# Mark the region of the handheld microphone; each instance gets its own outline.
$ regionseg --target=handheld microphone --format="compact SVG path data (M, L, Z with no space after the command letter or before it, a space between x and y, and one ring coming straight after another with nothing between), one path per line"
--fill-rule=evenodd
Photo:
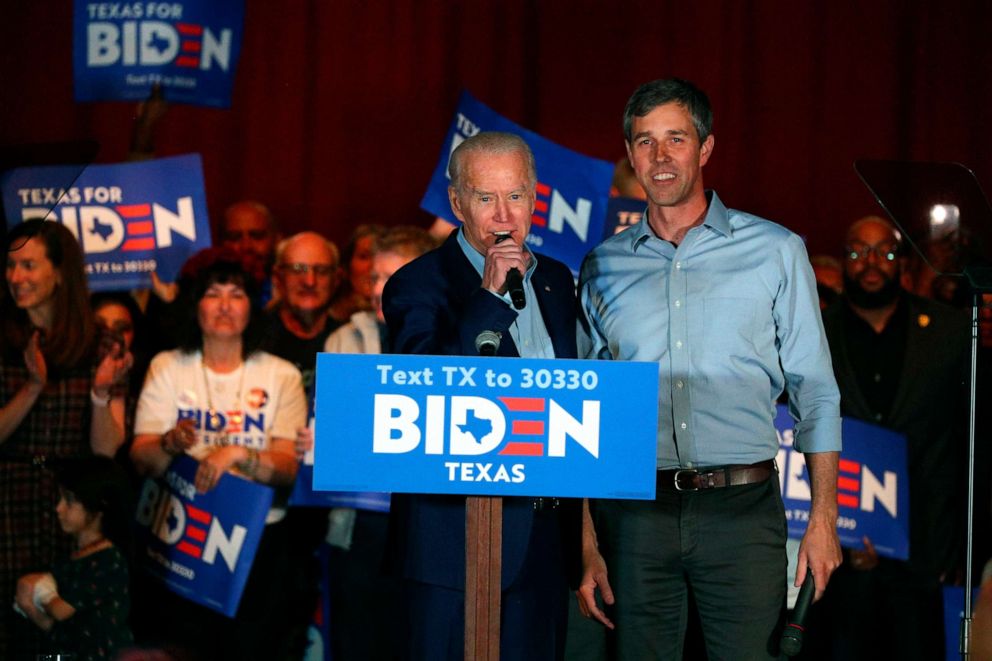
M807 575L802 584L790 621L786 625L782 633L780 643L780 649L783 654L790 657L798 655L802 649L806 615L815 593L815 585L812 570L808 568Z
M517 268L512 268L507 273L506 280L507 290L510 296L513 305L515 309L520 310L524 308L526 304L522 275Z
M475 338L475 346L478 352L482 356L495 356L499 348L501 340L501 334L490 330L484 330Z
M512 268L507 272L505 282L512 303L515 309L520 310L524 308L526 304L526 300L523 285L523 279L520 271L516 268ZM511 234L502 234L496 238L495 244L498 244L510 238Z

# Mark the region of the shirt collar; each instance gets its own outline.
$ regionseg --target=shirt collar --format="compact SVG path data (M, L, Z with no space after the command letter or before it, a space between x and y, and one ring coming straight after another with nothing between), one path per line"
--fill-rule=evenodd
M464 254L474 268L481 276L483 272L485 263L485 257L472 246L464 236L464 226L460 226L457 232L457 241ZM531 257L529 266L524 277L525 280L529 279L536 268L537 260L536 256L525 242L522 247Z
M728 211L714 190L705 191L708 203L707 212L704 218L702 225L707 227L727 237L732 237L732 231ZM634 250L645 241L656 236L648 222L648 214L646 210L640 221L629 230L631 234L631 249Z

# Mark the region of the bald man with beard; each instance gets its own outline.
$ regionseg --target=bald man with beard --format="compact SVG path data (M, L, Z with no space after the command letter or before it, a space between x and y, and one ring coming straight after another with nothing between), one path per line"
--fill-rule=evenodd
M903 249L899 233L887 220L872 215L855 222L847 231L844 261L844 294L824 314L824 323L841 397L841 415L860 419L898 431L907 437L910 502L910 556L907 562L878 557L869 538L863 539L865 550L845 550L845 563L834 573L820 609L829 622L810 627L811 634L829 637L823 646L810 641L806 648L826 651L826 658L851 660L886 658L931 660L943 658L942 583L953 582L961 567L964 536L963 493L966 441L968 321L960 311L910 293L900 287Z

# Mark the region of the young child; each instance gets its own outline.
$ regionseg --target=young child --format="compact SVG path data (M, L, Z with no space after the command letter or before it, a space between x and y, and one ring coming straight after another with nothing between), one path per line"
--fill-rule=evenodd
M125 472L108 457L92 456L73 461L56 470L60 493L56 513L63 531L75 537L76 549L68 559L56 563L50 573L27 574L19 579L15 607L37 626L49 634L48 646L52 652L72 653L78 661L115 658L118 651L131 643L132 637L127 622L129 608L127 563L124 554L128 548L131 506Z

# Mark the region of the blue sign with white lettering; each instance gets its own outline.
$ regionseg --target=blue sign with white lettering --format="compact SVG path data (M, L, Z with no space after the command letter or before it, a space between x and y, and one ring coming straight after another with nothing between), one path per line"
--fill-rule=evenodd
M635 198L611 197L608 203L607 213L603 236L604 240L614 234L618 233L639 222L646 211L646 202Z
M137 563L174 593L230 617L235 615L262 535L273 495L273 489L226 473L214 489L204 494L195 491L194 479L199 463L187 455L180 455L172 463L161 479L145 481L137 508Z
M164 282L174 281L186 259L195 252L211 245L210 231L200 155L192 154L142 162L89 166L76 178L78 166L27 167L10 170L0 174L0 189L9 227L31 218L44 218L62 223L74 233L83 249L89 286L92 291L111 291L150 287L150 273L155 270Z
M73 26L73 62L76 100L82 102L108 100L143 100L148 98L153 84L159 84L167 101L225 108L229 107L236 67L241 45L244 11L243 0L171 0L167 2L94 2L90 0L75 0Z
M909 489L906 442L904 436L891 430L851 418L843 418L842 423L843 450L840 457L837 496L839 513L838 520L838 534L842 546L858 550L865 548L861 538L868 536L879 555L907 561L909 552ZM775 425L779 434L780 448L777 459L790 537L801 539L806 529L811 495L809 477L803 455L792 448L795 423L784 405L779 405Z
M658 367L656 363L505 358L393 355L352 355L320 353L317 359L316 429L314 486L315 490L519 496L543 496L651 499L655 494Z
M445 139L439 161L420 206L426 211L454 223L458 222L450 207L448 195L449 180L447 170L450 153L464 140L482 131L502 131L516 134L523 138L534 154L538 178L536 204L527 243L534 250L548 255L566 264L577 274L583 257L603 239L603 227L613 170L611 163L579 154L556 144L498 114L467 93L463 92L451 126Z

